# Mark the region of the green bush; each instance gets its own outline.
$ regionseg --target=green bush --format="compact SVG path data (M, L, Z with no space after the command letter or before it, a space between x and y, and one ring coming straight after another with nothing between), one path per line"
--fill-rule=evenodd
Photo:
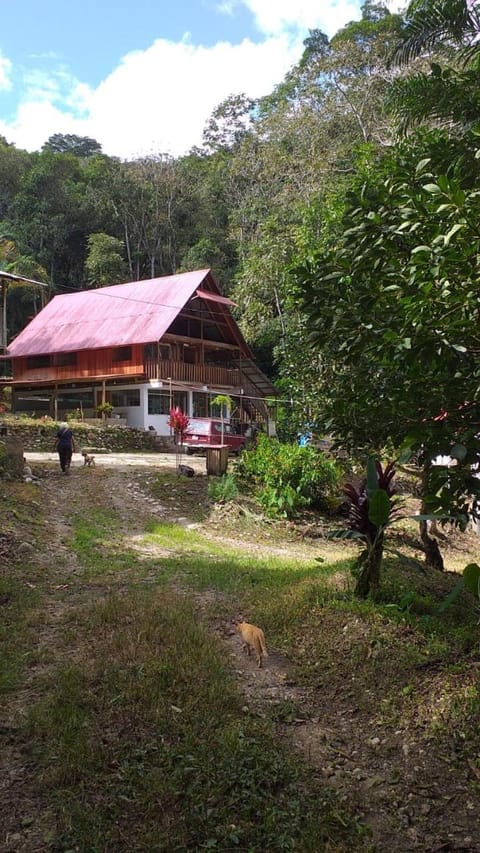
M307 507L323 508L327 505L339 482L340 472L335 462L326 458L323 453L310 446L302 447L291 444L282 444L277 440L260 435L255 448L243 454L237 466L237 476L242 480L258 487L258 497L263 508L269 516L293 517L300 509Z
M232 474L224 474L219 480L210 482L207 490L208 498L214 502L226 502L234 499L238 493L238 488L235 479Z

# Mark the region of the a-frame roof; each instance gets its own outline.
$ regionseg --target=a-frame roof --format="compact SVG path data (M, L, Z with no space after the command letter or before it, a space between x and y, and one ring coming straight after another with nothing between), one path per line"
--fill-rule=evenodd
M245 355L249 355L250 351L238 327L230 313L228 300L220 296L219 290L210 270L206 269L174 275L56 296L40 311L28 325L7 347L7 357L15 357L94 349L140 343L148 343L160 340L187 302L199 291L199 298L217 298L217 310L224 312L233 338Z

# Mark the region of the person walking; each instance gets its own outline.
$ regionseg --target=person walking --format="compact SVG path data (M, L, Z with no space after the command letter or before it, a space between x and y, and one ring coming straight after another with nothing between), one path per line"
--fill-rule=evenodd
M75 451L75 446L73 433L67 422L60 423L60 425L56 435L56 441L55 448L58 452L61 470L68 475L70 467L73 452Z

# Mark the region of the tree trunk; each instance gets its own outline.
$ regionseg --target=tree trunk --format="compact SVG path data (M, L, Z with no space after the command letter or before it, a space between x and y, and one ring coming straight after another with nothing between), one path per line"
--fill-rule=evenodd
M355 594L361 598L365 598L371 593L377 592L380 584L380 578L383 555L383 549L384 543L383 532L377 536L372 546L364 551L359 557L358 564L361 569L358 578L355 590Z
M429 535L426 521L420 521L419 524L420 534L423 550L425 554L425 562L428 567L441 571L444 571L444 564L440 549L437 541Z
M422 547L425 554L425 562L427 567L444 572L444 563L437 540L429 535L427 521L423 520L419 522L419 530L422 543ZM422 496L421 515L426 514L426 509L423 500L423 496L428 492L428 479L430 464L427 460L424 465L422 480Z

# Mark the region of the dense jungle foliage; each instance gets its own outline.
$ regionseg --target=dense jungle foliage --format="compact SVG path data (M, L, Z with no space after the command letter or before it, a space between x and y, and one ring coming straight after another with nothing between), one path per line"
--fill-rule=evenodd
M211 266L224 291L236 302L237 318L260 364L294 406L286 416L291 434L311 423L350 448L368 453L390 446L423 459L430 511L451 512L453 501L465 511L465 481L477 461L479 361L478 278L480 193L479 6L466 0L415 0L403 16L390 13L383 4L366 0L361 19L350 23L329 40L321 31L310 31L302 57L270 95L255 102L239 93L218 106L205 127L203 146L176 160L164 153L127 163L105 155L95 140L56 133L39 152L27 153L0 139L0 268L48 282L52 294ZM26 287L9 288L9 334L14 336L38 307L39 290ZM441 453L451 453L459 462L455 475L433 483L430 461Z

